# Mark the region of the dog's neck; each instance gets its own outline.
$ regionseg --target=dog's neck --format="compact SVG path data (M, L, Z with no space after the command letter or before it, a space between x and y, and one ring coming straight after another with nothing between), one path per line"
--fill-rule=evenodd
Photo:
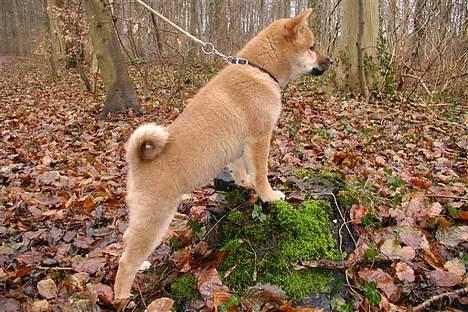
M284 59L279 51L270 43L274 40L271 38L267 38L261 34L247 43L247 45L239 52L238 56L246 59L262 68L276 78L280 86L283 88L287 85L290 79L290 75L289 64L285 63Z

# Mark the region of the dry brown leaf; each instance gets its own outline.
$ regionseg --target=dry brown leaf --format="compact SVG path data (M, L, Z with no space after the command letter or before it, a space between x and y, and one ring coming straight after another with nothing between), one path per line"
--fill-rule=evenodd
M428 273L428 277L437 285L443 287L452 287L458 285L462 281L461 277L457 274L450 272L435 270Z
M463 242L467 242L468 240L468 226L464 225L462 226L452 226L450 227L445 231L438 230L436 233L436 237L439 242L440 243L447 246L451 247L455 247L459 244Z
M195 276L196 275L198 279L197 285L200 293L203 299L205 300L207 307L211 309L214 308L214 293L221 292L230 292L229 288L223 284L216 269L217 268L209 268L209 269L196 272Z
M174 253L174 254L171 258L179 270L179 272L185 272L183 273L190 271L191 267L190 262L192 258L191 255L192 250L192 246L187 246L187 247L180 249Z
M43 297L47 299L51 299L57 296L57 287L55 283L52 279L45 279L43 280L42 280L37 283L37 287L39 294Z
M73 269L77 272L85 272L91 274L93 274L103 268L106 263L106 259L104 258L93 258L89 259L86 259L81 261L77 263L72 264Z
M43 299L44 300L36 300L31 303L29 307L31 309L27 312L46 312L50 311L50 309L49 304L47 300Z
M399 234L401 242L415 249L425 249L429 248L429 245L427 240L424 234L419 230L413 227L404 226L400 226L395 229Z
M229 303L232 294L233 293L220 290L215 290L213 294L213 303L215 311L216 312L218 311L218 308L220 305ZM231 307L226 311L231 312L237 311L236 307Z
M154 301L150 304L148 306L146 310L146 312L170 312L174 304L174 300L173 300L169 298L159 298Z
M367 213L368 209L364 206L356 204L353 204L350 210L350 221L351 219L353 223L357 224L361 224L361 220L363 216Z
M113 299L113 290L110 286L100 283L98 283L94 288L95 293L96 293L99 300L107 304L111 304Z
M396 239L388 239L384 241L380 247L380 250L383 254L391 257L398 256L399 253L401 249L401 247L399 243Z
M460 276L461 277L465 274L466 270L465 269L465 265L459 258L455 258L451 260L446 262L444 266L445 269L447 269L447 271L455 274Z
M398 278L402 281L407 282L414 282L415 280L414 270L407 264L403 262L398 262L396 266L396 274Z
M398 300L400 296L400 290L398 286L394 284L394 280L392 276L385 272L381 269L372 270L365 268L357 273L360 278L367 282L375 282L378 288L382 290L386 296L390 301L394 302Z

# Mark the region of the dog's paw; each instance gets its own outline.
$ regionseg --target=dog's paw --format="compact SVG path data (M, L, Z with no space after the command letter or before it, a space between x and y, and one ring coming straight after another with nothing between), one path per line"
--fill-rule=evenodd
M261 199L265 202L271 202L280 200L284 200L286 197L284 193L280 191L273 191L273 192L264 198Z

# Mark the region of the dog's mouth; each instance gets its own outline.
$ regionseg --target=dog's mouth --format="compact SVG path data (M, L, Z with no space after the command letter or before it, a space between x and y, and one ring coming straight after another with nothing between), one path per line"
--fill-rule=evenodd
M316 76L322 75L326 70L324 70L317 68L313 68L310 73L311 75Z
M328 70L331 64L333 64L333 62L330 58L326 57L318 64L318 66L313 68L310 72L311 75L316 76L322 75L324 72Z

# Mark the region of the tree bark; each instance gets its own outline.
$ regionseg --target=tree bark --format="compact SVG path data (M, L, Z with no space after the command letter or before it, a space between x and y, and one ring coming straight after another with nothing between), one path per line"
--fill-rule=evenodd
M106 91L105 105L101 114L102 117L131 109L138 112L141 111L139 102L134 89L133 83L130 81L124 58L117 37L106 0L87 0L87 15L89 23L91 41L101 70L103 81Z
M336 71L336 82L339 87L360 90L360 86L358 62L358 47L357 47L359 28L359 0L344 0L343 7L343 21L341 37L339 38L338 49L338 65ZM377 56L377 46L379 27L379 9L378 0L367 0L363 6L363 20L366 26L363 30L361 50L365 66L363 67L368 87L371 90L376 84L379 71L379 66Z
M356 45L357 47L357 63L359 83L362 95L367 99L369 98L369 92L367 84L367 81L364 69L364 58L363 53L364 55L363 49L364 27L365 26L364 15L363 0L359 0L358 3L358 21L359 19L358 33Z
M219 50L223 51L226 45L226 41L225 36L227 35L226 32L226 26L225 5L225 1L223 0L215 0L215 30L214 28L215 39L216 45L218 49Z

